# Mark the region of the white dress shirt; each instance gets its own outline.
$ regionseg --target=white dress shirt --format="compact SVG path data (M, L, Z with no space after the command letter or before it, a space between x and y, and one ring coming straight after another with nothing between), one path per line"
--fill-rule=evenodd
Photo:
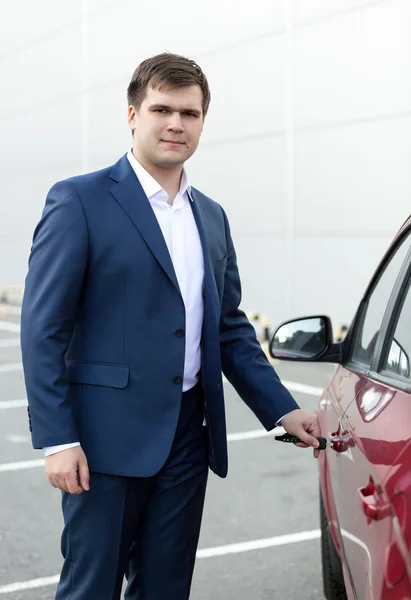
M185 170L183 170L179 190L172 204L168 204L169 196L160 185L142 166L136 159L130 150L127 157L140 182L153 210L166 243L173 265L185 307L186 320L185 327L185 357L183 381L183 392L192 388L198 382L201 363L201 355L200 344L204 310L203 292L204 266L202 247L199 235L190 203L190 188ZM74 443L43 448L46 456L80 445L78 441Z

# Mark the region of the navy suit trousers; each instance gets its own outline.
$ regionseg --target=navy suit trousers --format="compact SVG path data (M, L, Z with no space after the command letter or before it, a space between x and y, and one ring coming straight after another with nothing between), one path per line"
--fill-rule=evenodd
M121 477L94 472L90 473L90 491L75 496L64 492L62 502L65 525L62 538L63 569L55 600L119 600L125 574L128 581L125 598L129 600L188 600L202 516L208 470L207 433L203 423L203 401L201 387L197 386L183 394L179 418L172 447L166 462L156 475L146 478Z

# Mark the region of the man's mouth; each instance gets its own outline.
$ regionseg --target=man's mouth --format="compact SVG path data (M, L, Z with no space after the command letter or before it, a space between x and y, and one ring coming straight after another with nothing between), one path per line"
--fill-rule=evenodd
M161 140L162 142L167 143L174 145L187 145L185 144L187 143L178 141L170 140Z

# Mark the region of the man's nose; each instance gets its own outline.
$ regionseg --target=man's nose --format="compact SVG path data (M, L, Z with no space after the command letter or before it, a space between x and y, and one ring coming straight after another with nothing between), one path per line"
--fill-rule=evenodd
M184 129L180 114L178 113L173 113L171 114L167 129L171 131L175 131L182 132Z

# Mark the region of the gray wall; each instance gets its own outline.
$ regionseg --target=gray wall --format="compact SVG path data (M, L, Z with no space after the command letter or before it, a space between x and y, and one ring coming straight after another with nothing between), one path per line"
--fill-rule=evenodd
M125 91L133 70L143 58L166 49L196 58L208 75L213 100L199 150L187 165L192 183L222 204L229 214L243 280L243 309L266 312L272 324L297 315L325 312L337 323L350 320L361 294L389 241L410 212L411 180L411 4L409 0L209 0L205 2L152 0L61 0L4 0L1 7L0 38L0 141L2 186L0 229L0 284L23 283L33 228L39 218L48 189L58 179L111 164L132 145L126 119Z

